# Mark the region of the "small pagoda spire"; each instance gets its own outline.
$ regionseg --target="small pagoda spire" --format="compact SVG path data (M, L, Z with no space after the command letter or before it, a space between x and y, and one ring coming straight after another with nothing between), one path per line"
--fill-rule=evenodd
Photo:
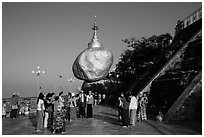
M98 28L99 29L96 23L96 16L94 16L95 18L94 25L95 26L91 29L94 30L94 34L92 38L92 41L87 45L90 47L100 47L103 45L98 41L97 32Z
M96 23L96 16L95 14L94 18L95 16L94 27L91 29L95 31L94 32L93 39L97 39L97 30L99 29Z

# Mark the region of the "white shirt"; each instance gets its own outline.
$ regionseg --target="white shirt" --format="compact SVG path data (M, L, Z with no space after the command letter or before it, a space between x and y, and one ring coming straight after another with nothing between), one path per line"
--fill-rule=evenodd
M87 98L87 104L93 104L93 95L88 95Z
M118 100L119 100L119 106L122 107L123 107L123 104L120 96Z
M133 95L130 101L129 109L137 109L138 103L138 101L136 97L134 96Z
M44 110L45 109L44 105L44 101L41 99L39 99L37 106L37 110Z
M81 102L84 102L84 94L81 94Z
M64 106L63 102L64 104L64 99L60 96L59 95L60 106L63 107Z

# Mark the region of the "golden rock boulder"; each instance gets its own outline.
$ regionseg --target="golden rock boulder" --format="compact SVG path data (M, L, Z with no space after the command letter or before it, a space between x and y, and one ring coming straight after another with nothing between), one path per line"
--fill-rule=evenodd
M89 81L92 82L100 80L107 76L113 62L113 56L111 51L107 49L104 49L102 45L98 40L96 33L96 32L98 29L97 25L96 27L96 22L95 20L93 31L94 29L94 34L92 40L88 45L88 48L81 52L74 62L72 69L75 77L81 80Z

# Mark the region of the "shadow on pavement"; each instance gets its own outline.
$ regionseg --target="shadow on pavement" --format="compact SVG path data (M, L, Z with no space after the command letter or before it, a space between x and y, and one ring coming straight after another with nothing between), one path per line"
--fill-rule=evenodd
M153 128L162 135L165 135L165 133L161 131L158 127L152 124L147 121L146 123Z
M120 126L120 123L117 118L115 118L108 116L97 114L96 113L93 117L93 118L106 122L116 125Z
M33 114L29 116L29 120L31 121L33 127L36 129L37 126L36 115Z
M118 110L118 107L114 105L104 104L99 106L108 107L112 109L117 110Z
M113 114L104 112L101 112L101 114L107 115L115 117L119 117L118 116L117 114Z

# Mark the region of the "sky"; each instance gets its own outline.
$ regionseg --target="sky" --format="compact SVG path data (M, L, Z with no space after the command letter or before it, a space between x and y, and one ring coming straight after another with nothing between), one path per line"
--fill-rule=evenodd
M59 86L63 88L64 93L67 93L71 87L72 92L75 92L77 87L81 87L83 81L75 78L72 71L72 65L77 56L88 47L88 43L90 42L93 35L93 30L92 30L95 14L97 17L97 24L99 28L97 32L98 37L104 48L110 49L113 53L114 61L111 69L115 68L115 64L119 61L121 54L128 48L121 40L134 37L138 38L169 33L173 36L176 23L179 19L183 19L202 6L202 2L146 2L142 3L136 2L102 2L66 2L54 3L48 2L42 3L26 2L3 2L2 5L2 98L11 97L14 92L20 93L21 97L37 96L37 76L31 72L36 71L38 66L40 66L40 70L46 72L40 75L40 85L44 93L52 92L59 93ZM67 80L71 78L75 80L70 84ZM62 79L58 77L62 75Z

